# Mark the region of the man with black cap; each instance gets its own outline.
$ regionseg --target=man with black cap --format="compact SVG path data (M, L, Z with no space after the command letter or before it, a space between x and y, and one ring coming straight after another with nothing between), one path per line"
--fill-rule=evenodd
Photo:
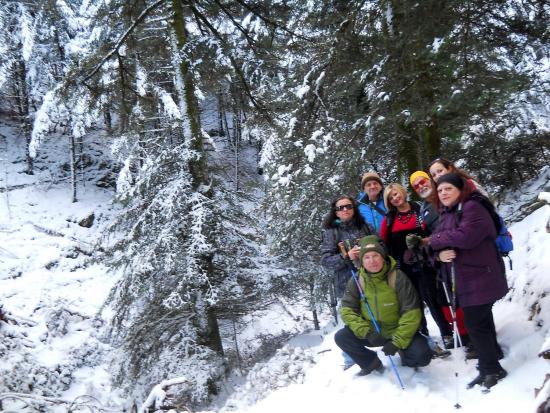
M378 235L380 232L380 225L386 213L384 202L382 195L383 191L383 184L379 174L373 171L369 171L363 175L361 182L361 191L358 196L359 211L365 221L371 225L375 230Z
M357 273L358 285L353 278L349 280L342 302L340 313L345 326L336 333L334 342L361 367L360 375L366 375L374 371L383 372L383 366L375 351L365 348L382 346L382 351L389 357L399 352L403 366L416 367L425 366L429 364L433 354L425 337L418 333L421 319L420 301L414 287L406 275L396 268L396 261L387 254L378 236L372 235L360 239L360 257L362 266ZM381 332L378 333L365 305L361 305L360 287L376 319Z

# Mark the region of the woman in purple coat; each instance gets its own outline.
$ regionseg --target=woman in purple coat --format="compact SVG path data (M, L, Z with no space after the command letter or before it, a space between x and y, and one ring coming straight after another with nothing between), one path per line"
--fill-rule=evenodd
M463 308L465 324L469 332L471 341L479 354L479 375L467 385L469 389L477 384L490 388L507 375L498 360L502 357L502 352L497 342L492 310L493 303L506 295L508 289L505 274L504 264L496 248L495 241L497 233L491 212L480 201L481 195L458 174L452 173L440 177L437 183L438 198L436 202L440 209L440 223L431 238L431 247L434 252L434 257L441 265L444 273L450 275L454 269L456 280L456 297L459 305Z

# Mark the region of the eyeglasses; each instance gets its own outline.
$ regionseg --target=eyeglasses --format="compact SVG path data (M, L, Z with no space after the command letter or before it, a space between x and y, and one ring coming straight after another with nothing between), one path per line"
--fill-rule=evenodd
M351 210L353 209L353 205L351 204L344 204L346 205L337 206L335 207L335 211L339 212L340 211L347 210Z
M425 178L421 178L416 184L413 184L414 191L415 190L417 190L422 186L426 185L429 181Z

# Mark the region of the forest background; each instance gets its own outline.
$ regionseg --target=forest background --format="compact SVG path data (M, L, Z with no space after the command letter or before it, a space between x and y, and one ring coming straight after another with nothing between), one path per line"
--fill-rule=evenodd
M89 259L107 263L120 278L104 307L113 309L105 339L118 346L125 362L114 365L116 385L142 396L163 379L192 373L197 379L181 396L199 406L216 392L228 369L247 362L227 340L243 327L246 316L279 301L309 303L312 325L319 329L319 314L331 308L330 277L319 268L320 224L331 198L342 191L356 195L362 172L375 169L387 181L407 182L408 174L440 156L455 160L498 198L503 191L516 189L550 163L550 6L542 0L467 1L315 1L49 0L0 2L0 108L2 117L18 123L26 151L23 155L26 175L35 174L35 162L51 139L63 139L69 143L65 170L74 203L84 194L87 171L98 168L94 154L98 134L112 151L99 167L104 172L95 184L116 190L117 212ZM257 156L254 172L249 165L251 151ZM272 350L287 337L279 337L268 345Z

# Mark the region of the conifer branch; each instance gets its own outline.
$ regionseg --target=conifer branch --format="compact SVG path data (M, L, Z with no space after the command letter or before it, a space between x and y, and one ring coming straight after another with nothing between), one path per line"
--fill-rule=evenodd
M233 54L226 52L227 55L231 62L232 66L236 73L243 87L246 94L249 98L255 108L264 113L266 112L264 108L257 102L253 95L241 69L232 55ZM201 12L197 8L190 4L189 6L195 16L202 21L205 25L220 42L224 47L226 51L228 49L227 44L223 37L217 30Z
M241 5L266 23L277 29L278 28L291 35L300 39L310 42L314 42L315 40L302 35L300 35L289 29L285 26L266 17L262 14L257 11L251 6L247 4L241 0L236 0L237 3Z
M118 53L118 51L123 44L127 38L133 31L145 18L148 14L166 0L159 0L143 10L143 11L126 31L119 39L115 44L115 45L103 58L100 62L81 82L85 83L97 73L105 63L108 60L116 53Z

